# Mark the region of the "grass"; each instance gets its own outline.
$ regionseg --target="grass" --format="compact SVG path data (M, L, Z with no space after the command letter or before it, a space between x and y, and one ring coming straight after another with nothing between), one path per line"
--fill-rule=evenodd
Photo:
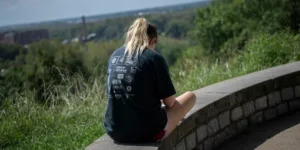
M187 50L177 62L175 66L171 68L171 75L173 79L178 94L182 93L185 91L195 90L208 85L232 78L268 68L300 60L300 35L293 35L286 32L279 32L271 35L269 34L262 34L258 35L251 40L247 42L245 47L245 51L232 53L230 58L227 59L219 58L218 57L212 60L211 57L206 57L201 48L197 47L191 48Z
M64 103L64 105L58 105L53 103L45 105L38 104L37 102L33 101L34 97L34 91L28 91L20 95L13 96L14 100L10 99L5 101L0 110L0 123L1 121L0 130L0 149L39 149L43 150L48 149L82 149L99 137L104 133L102 122L104 108L106 104L104 100L105 95L104 93L105 89L104 84L101 79L96 79L88 83L81 82L80 77L75 80L67 79L67 87L57 87L57 89L61 90L58 95L52 97L55 103ZM70 86L74 85L77 82L84 83L84 87L80 92L73 94L69 91Z
M38 149L36 150L53 149L83 149L104 133L102 122L106 104L105 87L105 76L101 76L87 82L83 80L81 76L77 76L73 78L66 77L63 84L49 91L50 94L49 101L46 105L42 105L34 101L34 91L27 91L23 93L14 95L5 101L0 107L0 149ZM294 61L300 60L300 51L299 36L294 37L289 35L277 34L273 35L264 35L256 37L246 45L246 52L237 55L229 59L214 59L206 58L197 47L186 50L174 66L170 70L173 81L178 94L182 93L189 90L195 90L207 85L262 69ZM79 84L81 88L76 88ZM74 87L76 92L74 93Z

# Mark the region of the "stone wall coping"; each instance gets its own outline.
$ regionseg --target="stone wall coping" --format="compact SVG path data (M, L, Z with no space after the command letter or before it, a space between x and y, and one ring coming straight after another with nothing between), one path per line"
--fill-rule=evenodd
M261 83L273 80L280 77L299 72L300 70L300 62L293 62L295 63L291 63L259 71L248 74L219 82L202 88L197 90L193 91L195 94L197 98L196 104L193 108L186 116L187 117L194 113L198 110L220 99L242 90L246 88L254 86Z

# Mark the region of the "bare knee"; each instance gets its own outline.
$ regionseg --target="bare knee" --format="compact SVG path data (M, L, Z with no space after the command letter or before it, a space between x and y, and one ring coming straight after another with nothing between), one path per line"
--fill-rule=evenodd
M192 101L196 101L196 95L192 92L191 91L187 91L186 94L189 95L189 100Z

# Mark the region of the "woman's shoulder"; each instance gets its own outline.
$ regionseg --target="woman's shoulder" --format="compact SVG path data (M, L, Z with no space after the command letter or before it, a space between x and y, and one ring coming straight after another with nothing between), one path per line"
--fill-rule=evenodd
M153 50L149 49L148 49L144 50L144 51L142 55L145 59L152 60L164 59L163 58L163 56L157 52Z

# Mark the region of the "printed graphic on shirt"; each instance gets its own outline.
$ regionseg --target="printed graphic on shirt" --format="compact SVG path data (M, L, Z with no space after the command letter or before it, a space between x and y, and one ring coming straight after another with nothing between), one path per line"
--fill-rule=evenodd
M124 79L124 74L118 74L117 77L117 79L121 80Z
M130 73L135 74L136 72L136 67L134 66L132 66L130 70Z
M127 92L131 92L132 91L132 87L131 86L127 86L126 88Z
M120 58L118 63L121 64L123 64L125 60L125 57L124 56Z
M133 90L132 83L133 85L134 79L134 75L137 71L137 67L135 66L137 62L137 57L128 57L120 56L116 56L112 58L111 63L112 65L109 67L108 72L110 76L109 86L113 92L112 97L115 97L118 101L119 99L123 101L130 98L136 96L134 95L130 94Z
M122 101L124 105L126 102L124 100L122 95L120 94L115 94L115 98L118 100Z
M116 99L118 99L118 100L122 98L122 95L120 94L115 94Z
M125 95L126 99L129 99L134 97L135 95L134 94L130 94L126 93Z
M113 71L117 73L127 73L128 70L126 66L122 66L116 65L118 66L114 66L114 70Z
M113 89L119 91L124 89L123 85L121 84L119 85L113 85Z
M127 83L130 83L128 84L132 83L133 79L131 75L126 76L126 79L125 79Z
M113 79L112 82L113 85L122 84L121 80L115 79Z
M113 65L117 64L117 62L119 58L119 56L115 56L117 57L113 57L112 62Z
M135 65L136 63L137 58L135 57L127 57L125 63L125 65Z

